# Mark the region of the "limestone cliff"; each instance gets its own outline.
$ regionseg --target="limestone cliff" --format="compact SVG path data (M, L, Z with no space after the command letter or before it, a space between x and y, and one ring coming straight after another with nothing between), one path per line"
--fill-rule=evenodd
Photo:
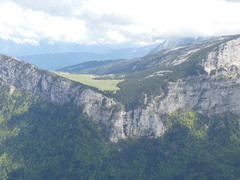
M167 92L161 95L153 97L146 97L146 104L135 109L126 111L121 104L108 97L105 96L98 90L58 76L54 74L37 68L31 65L17 59L3 55L0 56L0 81L12 86L12 91L16 88L26 89L34 94L39 96L47 101L63 104L66 103L78 107L80 113L85 113L94 120L103 123L109 132L109 139L114 142L122 138L133 136L139 137L143 136L154 137L159 137L167 130L167 126L163 123L165 119L166 114L181 109L185 109L192 110L207 116L211 116L220 115L224 113L232 113L240 115L240 80L239 76L240 72L240 38L235 38L218 44L204 55L202 59L198 62L204 69L208 75L201 75L178 80L174 82L168 83ZM187 55L184 61L180 58L178 63L176 58L174 62L177 64L188 61ZM193 48L190 54L192 54Z
M208 53L206 58L204 59L203 60L202 65L207 73L210 75L211 73L214 74L218 73L223 74L227 74L233 76L239 75L240 73L240 38L239 38L228 41L217 46L209 53Z

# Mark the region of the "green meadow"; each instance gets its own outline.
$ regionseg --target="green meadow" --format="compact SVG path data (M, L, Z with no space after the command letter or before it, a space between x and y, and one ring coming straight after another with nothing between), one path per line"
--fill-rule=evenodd
M120 89L117 86L118 83L124 80L122 79L102 79L101 80L102 76L86 74L73 74L69 73L53 72L56 74L69 79L75 81L79 82L83 84L95 87L102 91L115 91L115 92Z

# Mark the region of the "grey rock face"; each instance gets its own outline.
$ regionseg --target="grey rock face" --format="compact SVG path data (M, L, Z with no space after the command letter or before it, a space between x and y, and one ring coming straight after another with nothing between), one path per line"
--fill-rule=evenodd
M86 86L58 76L49 72L41 70L31 65L11 57L0 55L0 79L1 81L17 88L25 89L43 98L48 101L62 104L67 103L81 108L83 112L90 116L93 120L104 123L110 134L110 140L115 142L121 138L125 138L129 136L134 136L138 137L143 136L148 136L157 137L163 134L165 129L157 111L151 107L147 107L146 109L138 109L128 112L124 112L122 105L117 102L115 102L111 99L106 97L100 93L93 90Z
M201 79L201 77L198 82L193 82L195 83L190 82L176 83L169 86L169 91L167 97L161 101L160 100L159 107L159 111L167 113L175 111L178 109L188 109L193 110L205 115L209 116L220 115L228 112L236 114L240 114L240 81L239 79L210 79L206 80L205 78ZM187 81L193 81L196 79L191 79Z
M211 74L211 72L215 71L219 73L222 73L230 75L239 75L240 73L240 38L238 38L227 42L220 45L215 48L208 54L206 59L204 59L202 65L207 73L210 74Z
M153 137L160 137L167 129L163 122L165 115L179 109L185 109L195 111L207 116L214 116L229 112L240 115L240 80L239 76L240 60L240 38L221 44L206 55L206 59L203 59L202 64L208 75L188 78L179 80L178 82L170 83L168 87L168 91L164 96L158 97L152 97L151 100L146 100L150 97L145 96L145 106L126 112L121 104L105 96L96 90L87 86L74 82L51 73L37 68L14 58L2 55L0 57L0 81L10 85L13 92L15 88L25 89L43 98L47 101L63 104L68 103L79 108L80 113L85 113L94 120L103 123L109 132L109 139L114 142L122 138L126 138L130 136L140 137L144 136ZM219 73L210 76L211 71L225 69L225 73Z

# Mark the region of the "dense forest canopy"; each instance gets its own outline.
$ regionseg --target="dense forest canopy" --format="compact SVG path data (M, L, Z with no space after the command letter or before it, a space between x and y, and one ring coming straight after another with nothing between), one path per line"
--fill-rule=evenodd
M29 179L86 179L235 179L239 177L240 163L240 118L230 114L224 116L209 119L196 113L179 111L168 115L169 120L168 125L169 129L165 135L157 139L139 138L141 139L131 138L125 140L121 140L117 143L112 143L108 141L106 132L104 128L101 124L97 124L87 117L79 114L77 110L66 105L56 105L43 102L29 93L19 90L10 95L9 92L9 86L1 85L1 95L0 154L0 173L1 179L20 179L24 180Z

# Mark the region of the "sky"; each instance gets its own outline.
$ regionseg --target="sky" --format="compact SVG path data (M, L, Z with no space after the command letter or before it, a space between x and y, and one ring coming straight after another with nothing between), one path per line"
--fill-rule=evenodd
M133 43L143 45L154 43L170 37L185 37L208 36L215 36L235 34L240 34L240 0L0 0L0 38L13 40L18 43L26 43L37 44L43 40L47 40L50 44L62 42L66 43L89 44L116 44Z

